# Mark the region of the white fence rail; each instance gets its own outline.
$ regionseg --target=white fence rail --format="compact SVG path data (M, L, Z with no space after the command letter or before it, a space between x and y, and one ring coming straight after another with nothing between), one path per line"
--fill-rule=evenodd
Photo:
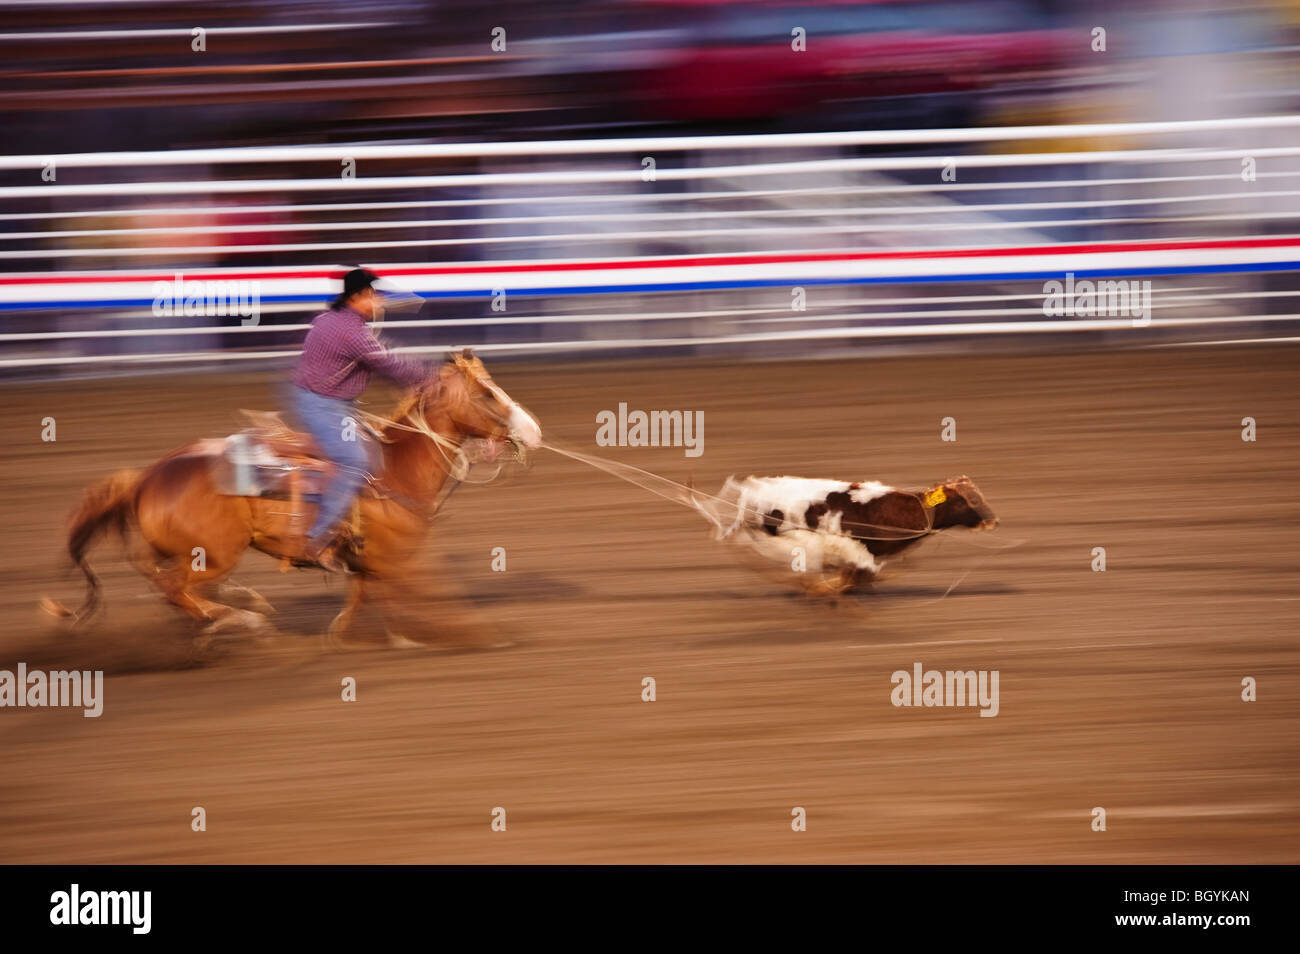
M662 139L277 147L0 157L0 269L0 353L0 370L288 358L313 314L331 297L344 264L364 260L404 293L386 326L397 345L417 352L470 343L489 351L553 353L845 345L873 341L1084 332L1120 340L1213 335L1249 339L1285 334L1294 315L1300 265L1300 115L1211 121ZM1116 288L1131 283L1147 296L1143 316L1109 314ZM1054 315L1048 288L1067 279L1079 302ZM1079 291L1089 282L1108 282L1105 301ZM1017 307L971 308L972 303L997 301ZM179 180L167 174L178 167L199 172Z

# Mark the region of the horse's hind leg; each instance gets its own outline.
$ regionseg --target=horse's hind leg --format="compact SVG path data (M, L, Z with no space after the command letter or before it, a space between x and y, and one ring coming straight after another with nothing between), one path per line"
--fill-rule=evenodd
M264 616L201 597L197 591L200 586L218 583L228 576L252 541L254 522L248 499L220 495L212 479L208 457L194 454L171 459L160 465L154 475L141 481L136 500L136 518L141 538L154 549L154 566L146 570L166 599L197 621L207 623L207 634L230 628L262 629L268 625Z
M205 636L232 629L243 629L253 631L269 628L270 624L264 615L207 599L199 595L195 590L201 585L218 580L229 572L232 567L206 563L200 568L195 568L193 562L180 558L172 559L170 566L155 565L154 581L166 599L183 610L196 621L209 623L204 630Z
M276 612L274 606L257 591L231 579L222 581L218 587L218 594L224 597L230 595L247 598L257 612L267 616Z
M131 562L141 574L166 592L169 588L164 577L169 571L167 556L143 541L128 554ZM222 597L232 596L246 598L257 613L269 616L276 612L275 607L256 590L231 579L219 581L217 592ZM183 607L188 613L190 605L188 601Z

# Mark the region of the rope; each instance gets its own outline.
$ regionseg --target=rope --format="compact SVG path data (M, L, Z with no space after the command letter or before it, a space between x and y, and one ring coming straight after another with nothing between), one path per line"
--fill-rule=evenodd
M671 501L702 513L721 529L716 519L698 504L701 499L715 501L738 511L737 526L741 516L747 513L761 519L766 516L764 512L695 488L631 465L562 448L548 442L541 445L546 449L586 464ZM840 526L893 532L891 536L863 536L859 539L883 541L895 541L920 538L937 533L932 524L932 511L926 507L927 519L931 524L925 530L853 521L842 521ZM675 489L675 493L665 493L627 474L628 471L640 478L655 481Z

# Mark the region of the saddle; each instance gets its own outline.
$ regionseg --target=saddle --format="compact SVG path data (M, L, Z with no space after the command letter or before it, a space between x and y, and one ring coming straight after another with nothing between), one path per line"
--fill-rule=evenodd
M220 442L220 454L213 464L214 479L219 492L225 495L279 499L318 496L334 472L335 466L323 458L309 435L295 431L288 427L276 412L242 411L253 426L230 435Z
M324 487L336 470L336 466L323 457L309 435L291 429L276 412L242 410L252 426L220 440L209 442L211 470L218 494L287 501L291 535L305 535L307 528L302 502L319 503ZM351 515L340 531L350 549L359 551L363 547L359 504L354 502ZM378 496L373 482L367 481L358 496ZM292 562L287 557L283 569Z

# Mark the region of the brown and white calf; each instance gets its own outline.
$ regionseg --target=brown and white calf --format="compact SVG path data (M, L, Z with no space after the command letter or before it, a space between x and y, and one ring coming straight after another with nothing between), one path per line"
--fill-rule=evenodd
M850 482L792 477L730 477L715 497L695 493L693 503L715 527L715 538L743 543L762 555L802 572L798 579L813 594L836 594L875 578L887 561L933 533L956 526L982 530L997 526L997 519L972 480L963 475L922 490L905 491L877 482Z

